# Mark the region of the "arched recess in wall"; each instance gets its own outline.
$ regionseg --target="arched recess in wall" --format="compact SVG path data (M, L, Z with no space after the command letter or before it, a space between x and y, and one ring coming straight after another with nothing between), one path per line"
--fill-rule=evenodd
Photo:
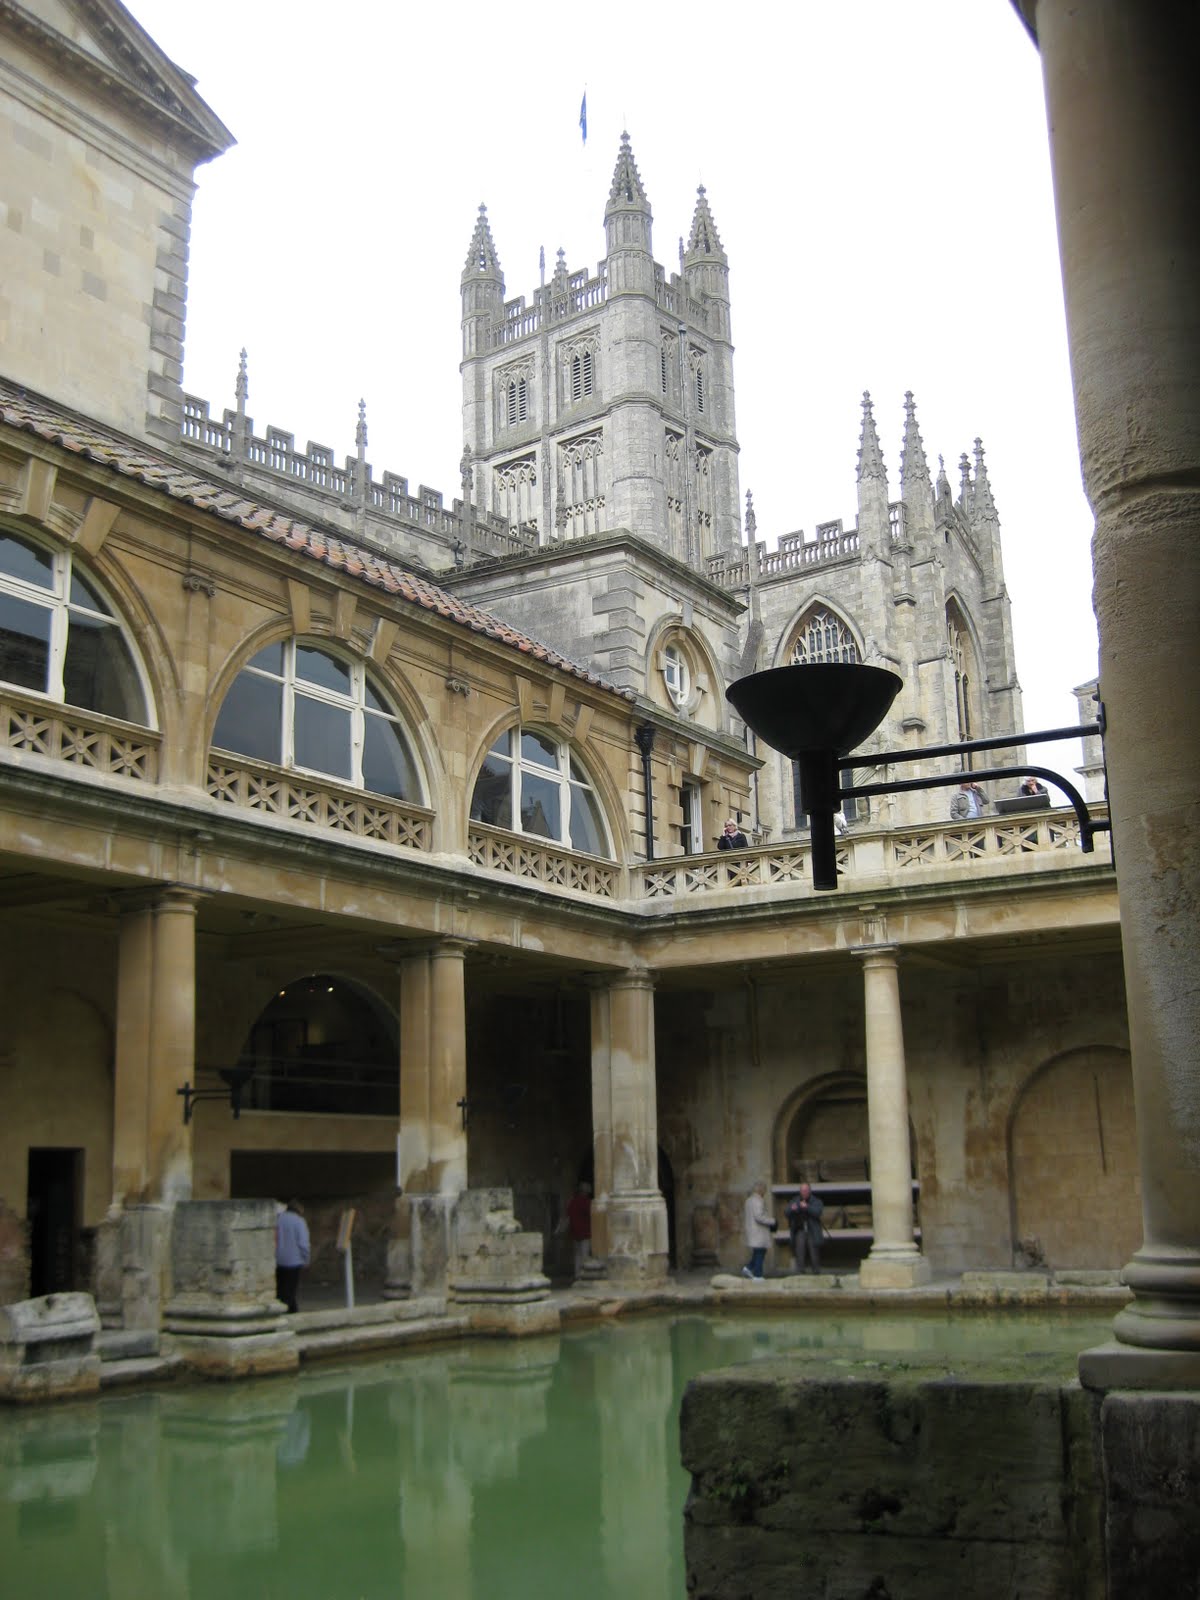
M617 843L624 855L629 849L621 806L601 764L583 753L565 732L538 724L536 720L528 724L503 722L492 730L471 784L470 821L563 846L568 849L610 860L617 858Z
M1009 1120L1008 1145L1010 1215L1014 1256L1028 1265L1043 1263L1051 1268L1118 1268L1130 1259L1142 1240L1140 1189L1131 1065L1126 1049L1094 1045L1070 1051L1046 1061L1033 1071L1017 1095Z
M791 1184L803 1181L838 1183L870 1180L867 1086L865 1075L838 1071L812 1080L795 1090L783 1103L776 1118L772 1141L772 1183ZM915 1133L910 1120L909 1133L912 1174L917 1177L917 1147Z
M0 683L44 700L148 728L159 726L150 676L130 629L104 584L74 550L48 538L0 525ZM122 775L111 763L107 770Z
M399 1043L396 1017L365 985L346 975L326 971L309 973L281 987L258 1013L242 1044L236 1065L252 1071L242 1102L247 1110L331 1116L379 1116L394 1121L399 1117Z
M955 596L949 596L946 605L947 646L953 677L954 702L957 721L957 740L962 741L982 737L985 732L982 715L982 658L973 626L965 609ZM970 769L971 756L964 757L965 768Z
M413 806L426 805L425 745L418 761L413 733L414 718L397 710L397 687L346 645L325 637L278 635L257 638L248 653L227 664L212 698L217 708L209 741L211 750L302 773ZM218 784L210 771L208 785L217 798L236 800L235 786Z

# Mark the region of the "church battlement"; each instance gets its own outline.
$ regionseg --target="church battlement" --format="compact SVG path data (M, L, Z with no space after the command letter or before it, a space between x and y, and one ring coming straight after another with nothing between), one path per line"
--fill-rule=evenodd
M534 530L512 527L502 516L476 511L467 500L455 498L447 508L442 491L421 484L413 491L406 476L385 469L378 481L365 455L365 422L360 414L360 450L339 465L332 449L310 441L306 450L296 449L295 435L269 423L263 435L255 434L253 420L242 410L224 409L220 420L213 417L208 400L184 393L180 441L226 471L236 471L246 478L260 477L268 494L272 484L287 484L290 500L299 493L310 502L308 511L389 551L403 551L436 571L482 559L519 554L537 545ZM244 382L244 364L239 375L239 389Z

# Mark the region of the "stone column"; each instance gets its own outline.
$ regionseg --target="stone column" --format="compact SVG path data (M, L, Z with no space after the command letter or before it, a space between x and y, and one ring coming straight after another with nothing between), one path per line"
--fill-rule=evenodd
M192 1184L192 1127L183 1123L183 1103L177 1091L194 1078L195 994L195 922L199 894L182 886L170 886L150 899L133 900L121 919L118 964L114 1088L113 1196L116 1204L140 1201L168 1205L190 1196Z
M646 972L632 971L597 984L592 997L592 1064L595 1195L593 1207L593 1252L605 1259L609 1278L642 1281L665 1277L668 1261L667 1212L657 1181L657 1117L652 978Z
M461 1102L466 1099L465 942L447 939L403 958L400 963L400 1126L398 1150L398 1182L409 1204L410 1283L413 1290L443 1286L451 1247L451 1231L454 1203L467 1184L467 1136ZM398 1293L398 1272L389 1268L389 1289Z
M862 1265L860 1279L863 1288L908 1288L930 1280L931 1267L914 1242L908 1100L896 946L886 945L859 952L863 959L873 1240L871 1252Z
M1195 86L1196 11L1182 0L1141 7L1119 0L1023 0L1022 9L1037 31L1043 69L1076 410L1085 488L1095 515L1094 598L1100 636L1100 684L1107 715L1106 748L1119 894L1142 1185L1144 1242L1123 1274L1136 1298L1115 1320L1120 1348L1103 1369L1113 1383L1200 1384L1200 1099L1196 1087L1196 1042L1200 1035L1200 984L1196 982L1196 908L1200 895L1200 663L1195 627L1200 601L1200 171L1200 99Z

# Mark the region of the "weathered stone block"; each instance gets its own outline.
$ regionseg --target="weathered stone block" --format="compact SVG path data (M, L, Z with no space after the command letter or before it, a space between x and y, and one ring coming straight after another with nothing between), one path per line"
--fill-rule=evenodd
M1102 1594L1099 1488L1094 1449L1095 1404L1077 1386L1056 1381L1020 1381L1017 1361L996 1382L961 1382L952 1376L875 1368L878 1375L835 1379L800 1360L707 1375L690 1385L684 1397L681 1425L683 1459L694 1480L684 1518L689 1594L709 1600L770 1600L804 1594L957 1600L961 1596L1046 1600Z
M26 1402L93 1394L99 1390L100 1361L95 1345L101 1326L91 1294L72 1292L37 1297L0 1308L0 1400Z

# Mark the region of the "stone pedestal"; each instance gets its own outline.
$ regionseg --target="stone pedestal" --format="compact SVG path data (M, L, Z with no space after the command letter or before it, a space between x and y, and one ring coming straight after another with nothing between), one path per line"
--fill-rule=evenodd
M51 1294L0 1308L0 1400L21 1403L92 1395L99 1391L100 1359L95 1346L101 1326L91 1294L73 1292Z
M171 1243L173 1288L162 1323L176 1351L190 1367L208 1377L229 1378L292 1370L298 1366L298 1346L274 1291L275 1204L269 1200L182 1202L174 1210Z
M454 1306L467 1310L473 1330L511 1335L558 1330L559 1311L549 1303L550 1282L542 1271L543 1242L541 1234L521 1231L513 1213L511 1191L506 1189L465 1190L455 1206L453 1247L448 1270L449 1299Z
M103 1328L159 1333L163 1304L169 1293L172 1210L166 1206L136 1205L123 1208L114 1207L97 1229L94 1285L97 1307Z
M617 1284L644 1284L665 1281L669 1262L665 1202L657 1189L639 1192L626 1190L610 1197L607 1207L608 1254L606 1260L608 1279Z

